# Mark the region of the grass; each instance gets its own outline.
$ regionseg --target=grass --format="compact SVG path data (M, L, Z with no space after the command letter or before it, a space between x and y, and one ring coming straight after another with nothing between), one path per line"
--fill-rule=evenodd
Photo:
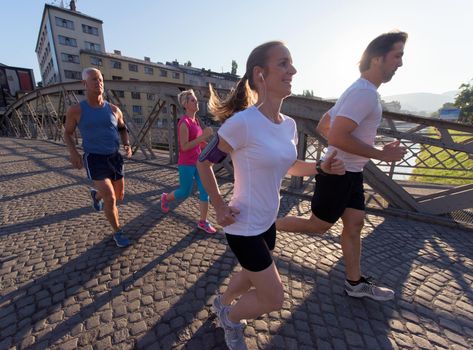
M411 181L422 182L446 184L457 185L471 184L473 181L473 159L469 159L469 155L464 152L447 151L442 148L434 146L428 146L422 145L423 149L419 155L417 162L417 166L428 167L427 169L416 167L413 172L410 178ZM471 138L471 136L454 136L460 132L449 130L452 137L455 142L460 142ZM461 164L467 170L454 170L454 168L459 168ZM426 175L428 176L415 176L417 175ZM435 175L435 177L428 175Z

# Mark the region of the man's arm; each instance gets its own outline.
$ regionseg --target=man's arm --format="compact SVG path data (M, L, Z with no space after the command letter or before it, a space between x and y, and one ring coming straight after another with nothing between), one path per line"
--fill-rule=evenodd
M336 116L328 135L328 144L349 153L369 158L376 159L388 162L396 161L400 161L406 152L405 147L385 147L384 149L380 150L363 142L352 135L352 133L358 125L354 121L348 118L340 116Z
M67 147L69 151L70 157L70 161L74 168L81 169L83 165L82 158L78 152L75 145L74 132L76 128L80 118L80 105L77 104L69 107L66 113L66 117L64 135L64 140Z
M329 133L330 127L330 116L327 111L320 120L318 124L317 123L316 131L322 136L326 139L327 139Z
M117 106L113 105L112 106L112 110L113 112L117 118L117 125L119 134L126 153L127 158L131 158L132 154L129 137L129 133L125 123L123 115L121 111Z

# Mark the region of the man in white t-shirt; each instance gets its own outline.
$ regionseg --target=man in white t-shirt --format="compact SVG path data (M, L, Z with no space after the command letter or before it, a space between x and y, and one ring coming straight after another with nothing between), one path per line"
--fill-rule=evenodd
M361 251L361 232L364 222L365 212L363 182L363 168L370 158L391 162L401 160L406 152L398 140L386 145L381 150L374 147L375 136L382 117L382 107L377 88L390 80L401 65L407 33L397 31L380 35L369 44L362 56L359 67L362 76L346 90L331 109L324 115L317 127L317 131L329 140L327 154L331 154L335 149L338 153L337 157L345 162L346 175L331 175L320 172L316 177L316 186L311 204L312 214L310 218L286 217L278 220L276 226L278 230L300 232L326 232L340 217L343 221L342 248L346 269L345 291L352 297L369 297L376 300L391 300L394 296L394 291L387 288L376 286L370 278L362 276L360 267Z

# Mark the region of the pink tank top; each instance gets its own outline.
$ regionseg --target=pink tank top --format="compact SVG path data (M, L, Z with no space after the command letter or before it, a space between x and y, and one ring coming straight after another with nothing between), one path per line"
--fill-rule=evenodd
M195 165L201 152L200 144L198 144L192 148L188 150L184 151L181 149L181 145L179 132L180 128L183 123L187 126L189 136L188 140L191 141L202 135L202 130L198 121L196 117L194 120L185 115L183 115L178 123L178 138L179 148L178 165Z

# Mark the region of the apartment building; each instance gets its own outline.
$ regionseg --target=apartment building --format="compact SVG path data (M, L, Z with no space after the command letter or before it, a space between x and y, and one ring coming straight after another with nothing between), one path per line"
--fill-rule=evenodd
M97 52L105 52L105 46L102 26L103 22L100 20L84 14L76 10L75 1L70 1L70 8L66 8L45 4L42 19L35 50L40 68L41 75L43 86L58 83L80 80L82 68L80 61L80 50L87 50Z
M94 67L100 70L105 80L132 80L175 83L196 86L206 86L210 83L218 89L230 89L240 77L229 73L217 73L207 69L191 67L190 65L181 65L177 61L162 63L154 62L148 57L141 59L123 56L119 50L109 53L105 52L105 44L102 25L102 21L82 13L76 9L75 1L71 0L68 8L54 6L46 4L44 8L41 25L36 46L36 51L43 83L43 86L58 83L81 80L81 71L87 67ZM142 125L156 103L158 97L153 94L127 91L116 91L122 107L137 125ZM165 106L161 112L161 117L156 126L160 127L165 124L171 111ZM203 116L207 115L207 106L203 98L200 102L200 110L199 115Z
M184 84L184 73L177 67L151 62L150 58L145 56L143 60L124 56L123 57L120 50L114 50L114 53L103 53L87 50L81 50L80 55L80 62L83 67L93 67L99 69L103 76L104 80L132 80L175 83L180 84ZM138 124L143 124L143 117L149 114L157 101L157 96L150 93L146 93L123 91L115 91L122 104L122 108L125 108L133 117L134 121ZM170 112L165 106L162 111L162 115L166 115Z

